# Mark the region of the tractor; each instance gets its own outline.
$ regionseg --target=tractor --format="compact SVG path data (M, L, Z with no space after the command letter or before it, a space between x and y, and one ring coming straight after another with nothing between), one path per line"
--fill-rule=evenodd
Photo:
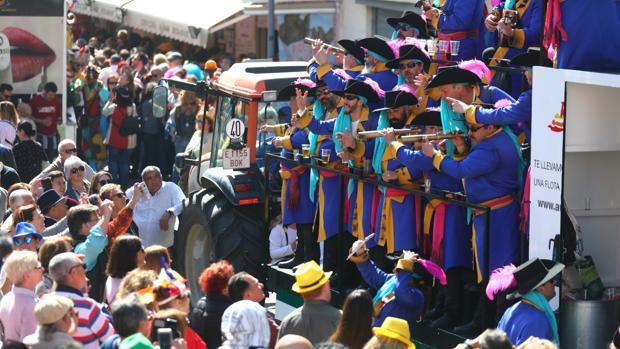
M198 155L178 154L175 162L176 166L188 172L186 191L189 195L184 204L184 211L179 217L174 246L174 268L187 277L192 289L199 290L198 279L201 272L213 262L225 259L232 263L236 271L246 271L265 283L267 276L269 221L270 211L279 210L278 199L266 200L266 183L263 156L271 146L269 136L259 132L262 124L283 122L274 117L273 110L285 111L289 102L278 100L278 91L296 79L307 77L306 62L248 62L235 64L215 81L203 81L196 83L167 80L168 87L193 91L206 100L215 101L215 113L211 145L211 149L200 149ZM160 86L154 92L154 114L164 116L168 92L166 87ZM192 301L196 302L200 292L194 292Z

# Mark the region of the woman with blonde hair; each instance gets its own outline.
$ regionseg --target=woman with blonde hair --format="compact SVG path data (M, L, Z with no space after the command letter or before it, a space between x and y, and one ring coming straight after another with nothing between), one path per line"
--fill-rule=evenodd
M0 144L7 146L10 150L14 146L17 134L16 128L20 120L19 115L13 103L9 101L2 101L0 104Z

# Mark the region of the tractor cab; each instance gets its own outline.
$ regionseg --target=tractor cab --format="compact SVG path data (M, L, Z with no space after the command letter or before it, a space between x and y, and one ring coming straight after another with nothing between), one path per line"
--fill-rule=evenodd
M278 91L297 79L307 77L306 62L248 62L235 64L220 76L217 81L192 83L168 80L168 87L193 91L215 108L212 133L202 132L199 149L177 155L176 166L186 173L187 183L181 186L188 194L175 237L175 268L190 280L191 287L198 290L197 280L202 270L214 261L225 259L231 262L238 271L244 270L264 281L267 275L266 264L269 259L267 209L277 203L265 203L265 173L276 172L277 168L263 169L263 158L265 153L275 151L271 144L272 135L260 132L260 126L268 124L288 123L291 113L288 100L278 100ZM158 87L154 94L154 112L165 112L168 90L164 87ZM199 297L197 291L192 297Z

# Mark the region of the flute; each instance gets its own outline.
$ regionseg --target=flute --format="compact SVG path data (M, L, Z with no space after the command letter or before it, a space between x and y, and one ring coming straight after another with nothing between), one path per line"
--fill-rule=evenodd
M452 139L458 137L464 137L465 133L458 131L459 132L438 133L434 134L430 134L408 135L400 137L400 142L405 143L411 143L423 141L424 142L435 140Z
M325 43L323 43L328 49L336 53L346 54L346 53L345 49L338 47ZM307 37L304 38L304 43L308 44L309 45L316 45L318 40Z
M359 132L357 137L361 140L365 140L369 139L382 137L382 130L376 130L372 131L367 131ZM405 135L416 134L420 132L419 129L416 129L404 128L402 129L395 129L394 132L397 136Z

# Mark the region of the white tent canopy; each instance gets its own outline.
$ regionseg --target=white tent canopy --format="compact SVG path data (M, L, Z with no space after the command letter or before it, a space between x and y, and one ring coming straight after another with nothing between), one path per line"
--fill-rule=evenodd
M245 17L234 16L242 13L244 6L242 0L113 0L79 0L74 9L75 13L80 13L121 23L126 26L206 48L209 31L213 31L214 27L223 28L223 22L231 24Z

